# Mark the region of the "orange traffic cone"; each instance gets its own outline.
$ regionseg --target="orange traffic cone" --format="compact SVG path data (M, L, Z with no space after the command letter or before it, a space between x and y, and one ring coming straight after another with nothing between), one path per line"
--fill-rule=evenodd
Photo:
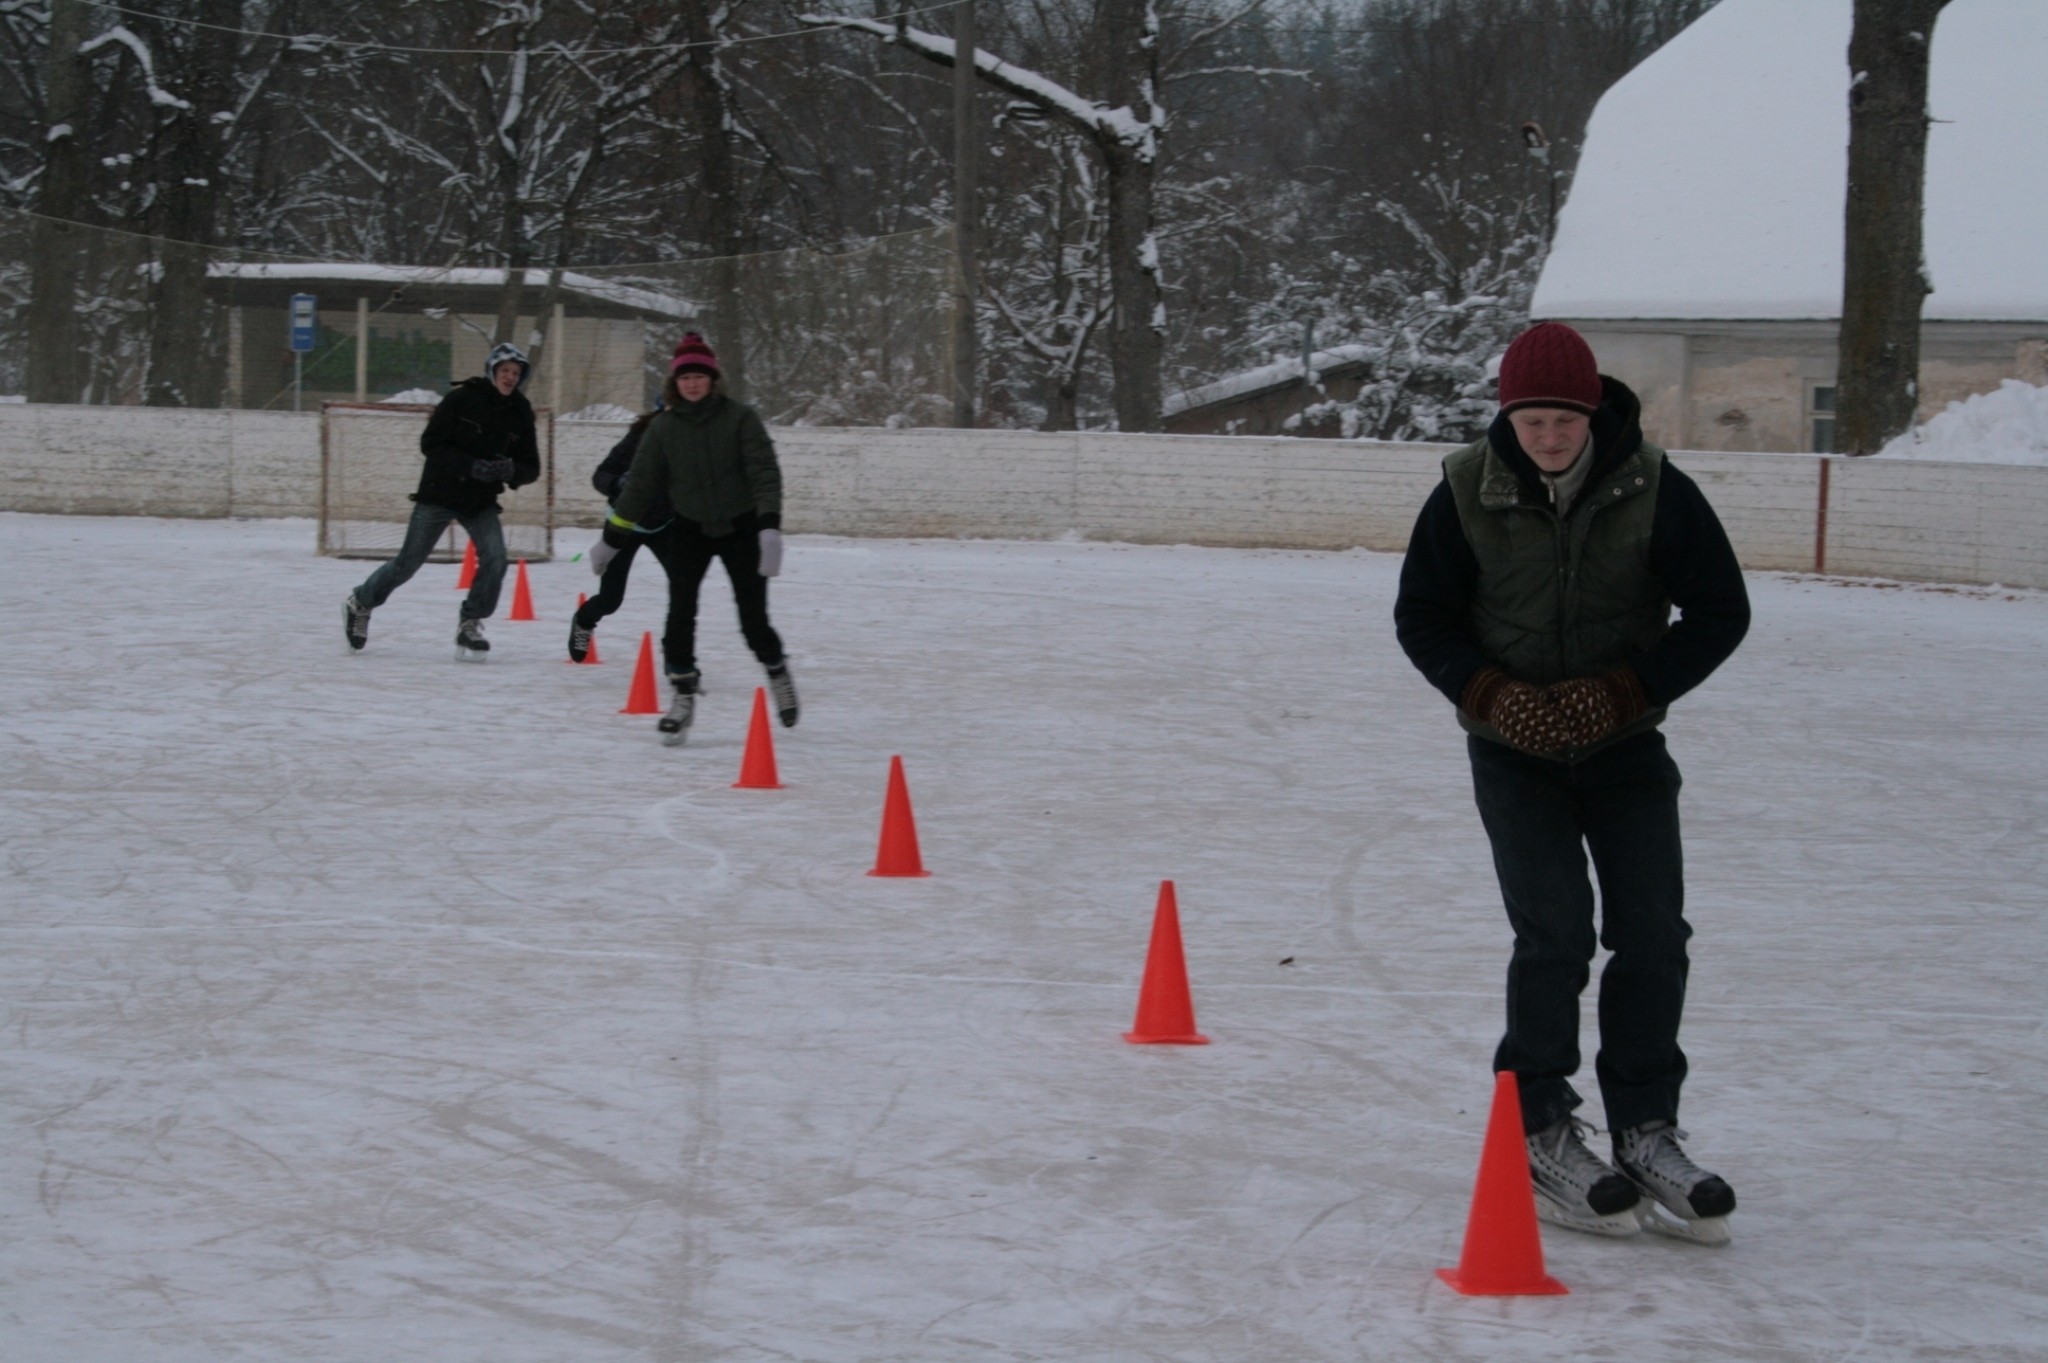
M512 621L532 621L536 619L527 573L527 565L525 559L519 559L517 567L517 573L512 607L508 619Z
M739 777L733 788L781 789L768 719L765 688L757 688L750 726Z
M1124 1034L1125 1041L1136 1044L1208 1044L1208 1038L1197 1032L1185 965L1173 881L1162 880L1133 1030Z
M655 678L651 632L644 632L626 706L618 713L638 715L661 713L663 708L658 697Z
M597 642L593 631L590 637L585 656L581 661L583 665L594 665L600 662ZM587 602L587 594L579 592L578 613ZM564 660L574 664L578 661L571 658Z
M1564 1295L1569 1290L1545 1272L1515 1074L1505 1071L1497 1074L1495 1092L1458 1268L1437 1270L1437 1275L1460 1294L1485 1296Z
M902 758L892 755L876 865L868 874L872 876L895 877L923 877L929 875L922 866L912 809L903 770ZM757 701L763 708L756 711L765 727L765 702Z
M474 540L466 540L464 555L456 586L458 590L467 590L473 583L477 568L477 553Z

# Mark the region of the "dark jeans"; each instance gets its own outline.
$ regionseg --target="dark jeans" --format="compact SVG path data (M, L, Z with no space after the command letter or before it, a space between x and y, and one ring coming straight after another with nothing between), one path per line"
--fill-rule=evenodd
M477 549L477 571L459 612L461 619L485 619L494 614L506 569L506 551L498 510L488 508L463 514L439 504L416 501L399 554L373 571L354 593L359 605L373 610L382 605L395 590L414 576L450 523L459 520Z
M594 629L600 621L618 610L623 602L634 559L644 543L660 560L664 551L654 544L652 537L636 534L613 558L600 578L599 591L574 612L575 622L582 627Z
M768 617L768 579L760 575L758 531L749 523L724 536L708 536L695 524L679 517L650 538L650 547L664 563L669 581L670 601L663 651L665 669L674 675L696 670L694 644L699 588L712 560L722 562L732 586L742 634L755 657L766 666L781 662L784 648Z
M1613 953L1601 975L1598 1004L1600 1045L1595 1068L1610 1130L1620 1131L1655 1119L1675 1120L1687 1062L1677 1043L1689 966L1678 806L1681 777L1660 733L1652 730L1570 764L1532 757L1492 741L1467 736L1476 796L1515 940L1507 978L1507 1025L1493 1067L1517 1074L1524 1124L1531 1133L1562 1121L1581 1101L1568 1079L1579 1068L1579 1005L1595 951L1593 888L1585 867L1589 850L1600 899L1600 943Z

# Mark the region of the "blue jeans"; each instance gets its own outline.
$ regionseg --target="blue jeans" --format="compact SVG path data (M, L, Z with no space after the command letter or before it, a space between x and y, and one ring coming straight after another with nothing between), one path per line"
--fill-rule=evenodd
M415 503L402 546L396 556L373 571L354 593L359 606L375 610L399 587L415 575L451 522L459 521L477 549L477 568L471 587L460 608L461 619L486 619L495 612L506 568L506 552L498 510L491 507L465 513L424 501Z
M1497 876L1515 939L1507 976L1506 1027L1493 1068L1517 1074L1525 1129L1534 1133L1564 1119L1581 1101L1568 1079L1579 1068L1579 1004L1595 952L1594 891L1587 874L1587 853L1599 886L1600 942L1613 953L1601 975L1598 1004L1600 1045L1595 1067L1609 1128L1617 1132L1655 1119L1675 1120L1687 1061L1677 1042L1689 969L1678 804L1681 777L1660 733L1652 729L1573 764L1533 757L1491 741L1468 735L1476 801L1491 843Z

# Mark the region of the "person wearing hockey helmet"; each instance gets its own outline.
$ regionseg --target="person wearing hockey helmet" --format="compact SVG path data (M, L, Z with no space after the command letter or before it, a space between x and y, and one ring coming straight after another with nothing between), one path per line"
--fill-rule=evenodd
M645 533L669 573L670 603L662 651L672 702L657 726L670 746L684 742L701 680L694 649L699 588L712 560L721 562L730 581L745 642L764 667L781 724L794 727L801 712L786 653L768 615L768 580L780 573L783 551L781 528L782 478L774 446L757 411L722 392L717 355L701 336L690 332L676 349L662 394L662 407L647 424L590 563L601 577L617 554Z
M456 640L459 656L479 658L491 647L482 632L482 622L494 613L507 566L498 497L503 491L535 482L541 472L533 408L521 390L531 366L517 346L500 343L488 353L484 374L460 381L436 407L419 439L424 463L405 537L397 555L377 568L344 601L344 626L350 648L361 649L366 644L370 615L400 586L413 577L451 522L459 522L476 548L478 570L460 607Z
M1645 1227L1705 1242L1725 1242L1733 1189L1685 1156L1676 1123L1687 1062L1678 1040L1689 966L1678 811L1680 776L1659 727L1670 705L1702 682L1737 648L1750 622L1746 589L1730 542L1698 486L1641 434L1639 400L1623 383L1601 374L1584 337L1561 323L1539 323L1515 338L1499 366L1500 410L1486 436L1445 459L1443 478L1421 509L1403 565L1394 614L1399 642L1417 669L1455 705L1514 941L1507 972L1507 1025L1493 1067L1516 1075L1539 1213L1555 1223L1603 1234L1631 1234ZM1613 953L1599 980L1597 1078L1612 1139L1613 1167L1588 1149L1571 1076L1578 1070L1580 1001L1598 941ZM1599 931L1585 863L1589 852L1598 883Z

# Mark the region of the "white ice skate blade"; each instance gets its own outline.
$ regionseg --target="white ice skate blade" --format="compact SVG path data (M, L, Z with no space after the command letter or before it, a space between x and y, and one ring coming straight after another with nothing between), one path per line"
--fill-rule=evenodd
M661 739L663 745L669 747L679 747L685 745L689 730L686 728L672 733L662 732Z
M488 652L477 650L471 650L458 647L455 651L455 659L459 662L472 662L481 664L488 661Z
M1539 1189L1534 1192L1538 1220L1566 1229L1611 1238L1625 1238L1637 1235L1645 1228L1635 1208L1603 1216L1575 1212L1556 1202Z
M1677 1240L1714 1247L1730 1244L1731 1234L1726 1216L1690 1219L1679 1217L1646 1195L1633 1212L1643 1230Z

